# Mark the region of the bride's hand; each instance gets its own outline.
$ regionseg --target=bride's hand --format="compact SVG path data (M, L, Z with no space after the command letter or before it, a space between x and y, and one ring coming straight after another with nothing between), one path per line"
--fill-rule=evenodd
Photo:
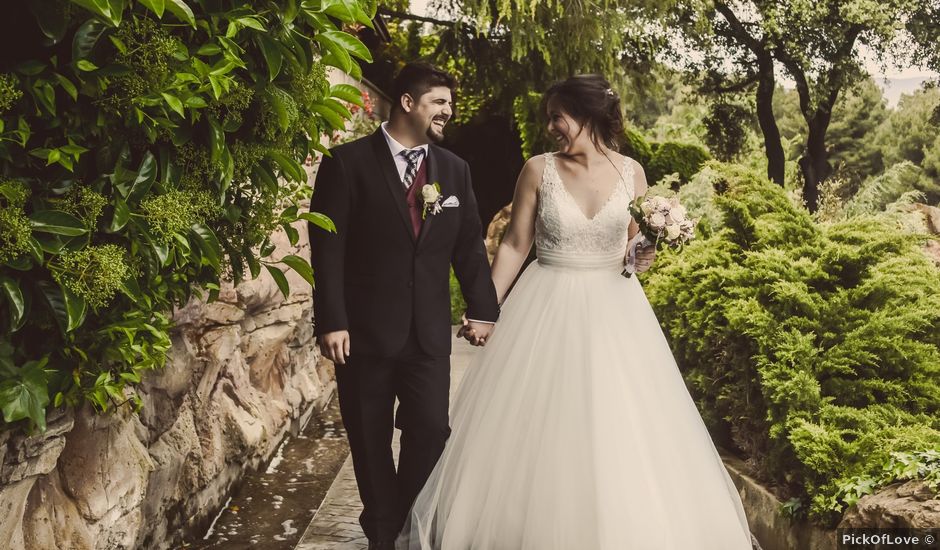
M653 245L643 247L638 247L636 250L636 259L635 263L636 267L636 272L644 272L650 269L652 263L655 259L656 255L656 247Z

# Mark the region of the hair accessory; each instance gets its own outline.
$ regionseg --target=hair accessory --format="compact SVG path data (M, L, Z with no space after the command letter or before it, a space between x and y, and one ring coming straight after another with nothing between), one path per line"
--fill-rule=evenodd
M610 96L614 96L614 92L611 88L607 88L605 91L606 95Z

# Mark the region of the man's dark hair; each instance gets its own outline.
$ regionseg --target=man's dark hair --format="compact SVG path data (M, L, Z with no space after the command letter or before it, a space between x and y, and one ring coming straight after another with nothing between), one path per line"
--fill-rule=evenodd
M410 95L415 101L434 87L442 86L454 90L457 86L457 80L451 75L429 63L421 62L413 62L405 65L395 78L393 85L393 109L401 109L401 97L406 94Z

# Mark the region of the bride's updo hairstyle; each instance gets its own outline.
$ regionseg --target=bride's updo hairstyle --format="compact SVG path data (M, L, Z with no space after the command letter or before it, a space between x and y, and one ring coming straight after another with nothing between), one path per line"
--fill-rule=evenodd
M619 96L611 87L610 83L601 74L579 74L552 85L545 93L542 100L542 112L545 113L548 102L554 98L569 115L591 131L592 142L599 148L601 143L616 150L623 134L624 125Z

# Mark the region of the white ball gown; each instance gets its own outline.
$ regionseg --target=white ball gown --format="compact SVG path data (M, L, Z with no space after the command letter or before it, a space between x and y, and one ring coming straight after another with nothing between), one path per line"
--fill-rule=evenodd
M396 546L398 550L751 550L750 535L740 499L688 392L656 318L637 278L621 277L632 194L632 163L626 162L621 182L595 218L587 218L565 187L549 153L538 192L536 239L538 261L529 265L506 300L493 336L474 358L455 397L451 415L452 433L443 453L413 507Z

